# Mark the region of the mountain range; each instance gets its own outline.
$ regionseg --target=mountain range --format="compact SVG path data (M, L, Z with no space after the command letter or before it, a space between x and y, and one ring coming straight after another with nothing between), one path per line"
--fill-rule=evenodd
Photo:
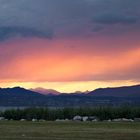
M38 106L57 107L70 107L89 106L93 106L112 105L116 106L124 104L136 105L140 105L140 85L137 85L133 86L120 87L110 88L101 88L85 93L78 92L71 94L61 94L61 93L54 90L49 90L41 88L34 89L30 89L30 90L19 87L9 88L0 88L0 106L14 106L19 107L23 106L25 107Z
M92 91L88 93L88 94L100 97L110 97L108 96L113 97L140 97L140 85L136 85L132 86L127 86L121 87L107 88L100 88Z
M44 95L55 95L66 94L53 89L47 89L39 87L38 88L34 88L33 90L33 88L29 89L29 90L40 93ZM72 93L68 93L70 94L74 94L72 95L77 94L87 94L90 92L88 90L83 92L81 91L76 91Z
M30 89L29 90L40 93L44 95L57 95L61 94L61 93L53 89L47 89L39 87L38 88Z

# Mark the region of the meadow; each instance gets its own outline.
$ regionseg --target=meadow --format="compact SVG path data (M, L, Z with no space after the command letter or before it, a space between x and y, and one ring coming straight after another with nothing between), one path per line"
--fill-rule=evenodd
M17 121L1 121L0 124L0 140L139 140L140 138L140 123L136 122L130 122L132 123L126 122L71 122L73 121L67 122L33 122L27 121L23 122Z

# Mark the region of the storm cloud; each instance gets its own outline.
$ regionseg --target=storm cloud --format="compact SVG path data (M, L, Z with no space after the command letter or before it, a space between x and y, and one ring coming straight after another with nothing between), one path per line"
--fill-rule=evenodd
M46 38L51 39L52 37L53 36L51 31L49 32L48 30L47 32L39 31L35 29L24 27L20 27L22 26L18 27L19 26L14 27L15 26L10 27L6 26L8 27L0 27L0 41L3 41L13 37L22 37L26 38L31 37Z
M70 34L73 35L86 34L85 28L91 32L94 30L96 32L100 31L108 25L112 26L115 24L121 24L125 29L125 24L133 27L134 24L139 24L140 18L140 10L139 12L140 1L138 0L81 0L0 0L0 32L2 32L0 36L1 40L6 37L7 33L2 33L6 28L10 28L13 30L9 30L8 36L10 35L16 36L18 32L25 37L25 29L29 29L26 34L35 37L48 37L51 30L51 37L55 36L60 36L64 33L65 37ZM100 24L103 27L99 27ZM20 27L20 32L19 30ZM62 29L62 34L61 32Z
M94 18L93 17L93 22L100 24L110 24L108 25L115 24L135 24L138 20L139 22L139 18L134 16L127 16L119 15L111 14L107 14L109 15L104 15L98 16Z

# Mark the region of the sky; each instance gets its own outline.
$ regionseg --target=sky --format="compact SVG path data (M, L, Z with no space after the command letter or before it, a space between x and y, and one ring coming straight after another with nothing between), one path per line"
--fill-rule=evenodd
M140 0L0 0L0 87L10 87L21 86L27 88L34 88L39 87L57 90L61 92L68 92L92 90L101 87L112 87L139 84L140 80L140 9L139 11L140 4Z

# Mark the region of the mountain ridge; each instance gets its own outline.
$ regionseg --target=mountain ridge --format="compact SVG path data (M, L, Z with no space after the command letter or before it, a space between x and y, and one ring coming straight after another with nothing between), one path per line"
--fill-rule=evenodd
M62 93L64 94L54 95L46 95L36 92L32 91L22 88L18 87L10 88L0 88L0 106L17 106L15 107L25 106L32 107L37 106L57 107L82 107L89 106L87 107L100 106L106 106L104 105L111 106L116 106L124 104L136 105L140 105L140 85L136 85L134 86L129 86L110 88L100 88L92 91L87 94L82 93L76 94L77 93L70 94Z
M134 86L129 86L115 87L100 88L99 88L92 91L88 93L89 95L98 96L110 96L119 97L134 96L140 96L140 85L132 85Z
M57 92L59 91L53 89L49 89L38 87L39 88L36 88L32 89L34 88L29 89L29 90L40 93L44 95L57 95L61 94L61 92Z

